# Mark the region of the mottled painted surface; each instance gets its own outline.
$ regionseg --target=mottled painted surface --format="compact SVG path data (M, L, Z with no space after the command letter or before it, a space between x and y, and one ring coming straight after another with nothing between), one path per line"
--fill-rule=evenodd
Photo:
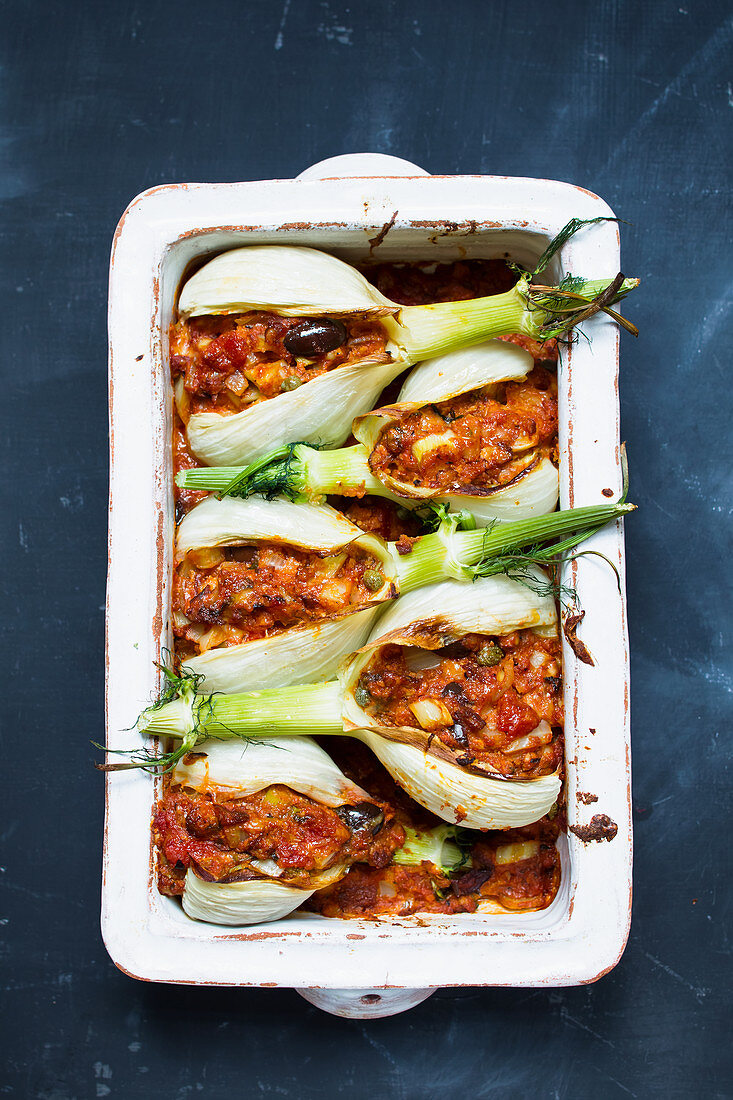
M3 4L2 65L2 356L5 400L0 497L4 519L5 762L14 764L0 824L6 1042L0 1092L40 1098L239 1096L440 1098L731 1096L725 973L730 951L724 920L730 841L724 825L732 682L729 641L731 237L730 130L733 119L730 6L724 3L660 0L562 4L408 0L163 3L64 6L41 2ZM118 216L134 193L159 182L287 177L326 155L369 149L405 156L432 171L557 177L601 193L630 224L623 229L624 269L646 281L628 310L643 334L622 344L623 423L639 512L628 525L636 816L636 892L631 942L619 967L596 986L552 992L489 990L443 991L405 1016L364 1024L326 1018L291 992L172 989L135 984L111 967L97 932L103 790L88 741L102 736L102 663L106 504L106 281L109 244Z

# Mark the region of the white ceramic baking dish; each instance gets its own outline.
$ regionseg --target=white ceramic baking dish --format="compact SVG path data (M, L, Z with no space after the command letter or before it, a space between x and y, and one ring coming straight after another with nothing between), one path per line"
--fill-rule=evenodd
M136 978L166 982L297 988L316 1005L345 1016L389 1015L419 1002L437 987L462 985L555 986L592 982L616 965L627 939L631 896L631 844L626 603L611 569L598 558L584 558L570 567L586 616L580 631L595 659L595 667L580 664L566 645L565 670L568 817L571 828L582 828L597 814L607 814L619 827L613 841L582 841L572 832L562 841L562 884L554 903L542 913L414 918L384 922L328 919L301 913L270 925L234 930L193 922L155 887L149 823L157 784L142 772L108 774L101 929L115 965ZM130 724L159 689L154 663L171 644L168 614L173 525L170 437L172 400L166 360L166 334L181 279L191 262L233 246L254 243L307 243L356 262L369 258L423 260L505 256L531 262L569 218L611 214L604 201L582 188L546 180L477 176L432 176L398 158L362 154L323 161L293 180L222 184L179 184L150 189L131 202L116 231L111 262L109 322L111 469L107 644L107 744L122 749L139 746ZM617 328L599 314L585 325L586 336L565 353L560 376L562 504L568 506L603 502L620 488ZM597 278L620 270L617 226L609 221L582 231L563 248L558 269ZM620 525L595 536L592 545L615 563L623 579L623 537ZM391 230L374 246L382 228L394 218Z

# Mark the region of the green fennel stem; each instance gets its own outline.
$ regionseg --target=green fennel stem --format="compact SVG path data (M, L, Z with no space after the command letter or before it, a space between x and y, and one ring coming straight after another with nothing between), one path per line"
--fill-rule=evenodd
M189 695L190 725L199 740L208 737L227 739L256 735L289 736L342 734L342 695L339 683L335 682L293 686L248 693L225 695ZM143 712L138 721L138 730L144 734L182 738L187 734L186 723L181 714L180 699L170 703L154 706Z
M411 363L439 356L458 347L465 347L497 336L513 334L535 335L527 308L526 297L521 291L520 283L505 293L477 299L428 305L403 307L397 320L386 318L383 323L396 343L403 346Z
M480 563L531 546L549 543L572 536L571 546L589 537L611 520L620 518L635 508L627 503L609 503L560 511L468 531L455 530L451 524L444 525L435 533L422 536L408 554L400 554L394 543L390 544L395 563L400 594L449 578L472 579ZM353 488L355 483L347 478L360 478L358 485L364 485L369 473L364 450L361 446L332 451L317 451L302 444L295 448L296 463L291 461L291 469L296 473L289 487L295 493L295 477L303 487L305 474L310 490L324 493L337 492L336 484L343 490L348 483ZM186 476L185 488L212 488L230 478L233 468L210 468L201 470L185 471L185 475L203 475L193 482ZM550 548L560 554L566 547L564 542ZM385 496L389 493L377 482Z
M469 580L481 562L537 544L549 543L572 536L572 546L589 537L611 520L617 519L634 510L634 506L626 503L614 504L610 503L560 511L549 514L497 525L493 528L465 531L444 529L421 538L414 546L410 554L401 556L395 552L400 594L404 595L415 588L453 576L463 576ZM554 552L561 552L565 543L549 548Z
M256 462L244 467L206 467L180 471L175 478L180 488L192 490L206 490L233 496L247 496L258 492L270 497L280 492L292 497L317 497L331 495L380 495L396 500L400 499L369 471L367 450L360 444L345 448L322 450L303 444L296 444L288 448L280 448L264 456Z
M406 866L418 866L424 861L431 863L445 873L449 873L463 867L470 867L472 863L469 854L461 849L455 839L458 833L458 826L443 825L427 830L416 830L408 826L405 827L406 838L402 847L394 852L392 859L394 863Z
M385 487L383 483L371 473L368 463L368 452L362 444L336 450L314 450L305 446L297 450L303 473L303 488L308 494L325 495L352 495L364 493L386 496L392 499L399 499Z
M611 285L612 279L583 280L574 282L573 293L586 298L586 303L564 296L561 288L538 291L533 290L528 276L524 276L507 292L482 298L420 306L403 306L397 319L385 318L384 324L392 339L404 348L410 362L436 357L456 348L469 346L497 336L520 334L543 340L569 331L586 310L588 304ZM616 292L606 304L610 305L626 295L638 285L638 279L624 279Z
M176 483L180 489L222 492L226 491L235 478L243 474L250 467L203 467L179 471L175 478ZM267 455L268 461L273 461L272 455Z

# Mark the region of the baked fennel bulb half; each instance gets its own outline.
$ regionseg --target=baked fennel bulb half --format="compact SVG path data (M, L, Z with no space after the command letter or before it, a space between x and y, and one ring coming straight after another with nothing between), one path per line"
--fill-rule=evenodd
M544 446L519 433L511 448L491 448L489 453L498 454L496 473L478 475L461 472L471 440L464 439L465 431L476 433L476 423L481 424L481 412L490 432L492 410L502 414L503 404L490 400L498 394L499 382L523 382L534 367L532 356L518 345L494 339L423 362L409 373L394 405L377 409L356 418L352 427L359 445L333 450L320 450L301 443L277 449L247 467L210 467L180 471L176 480L181 489L212 490L222 495L281 494L315 500L330 494L383 496L410 507L431 501L470 511L480 525L552 512L558 502L558 473ZM391 472L387 463L388 449L405 429L402 425L410 426L409 471ZM428 474L434 461L451 464L451 489L442 492ZM462 397L461 410L475 410L471 422L449 405L452 399ZM468 427L460 434L456 429L456 421ZM467 394L476 398L473 405L465 400Z
M203 739L346 734L365 742L408 795L445 821L476 829L521 826L536 821L551 809L560 792L559 763L544 775L525 764L557 748L558 739L546 719L537 720L537 726L518 737L494 731L504 749L477 753L475 731L492 727L469 703L474 680L488 700L513 670L512 653L505 653L495 639L509 637L507 645L531 642L551 681L558 682L559 668L542 648L557 649L557 616L553 596L539 594L548 580L538 568L530 571L537 590L502 575L483 578L470 585L451 580L411 592L394 603L381 617L364 648L345 662L336 681L229 695L199 695L191 678L181 677L177 697L144 711L137 724L143 734L178 738L180 747L157 758L159 766L170 768ZM387 681L379 665L396 657L411 664L404 682L414 686L409 723L399 719L400 692L388 705L364 685ZM437 701L431 685L447 672L462 679L466 692L453 679ZM519 713L538 715L521 700L511 703ZM145 767L157 759L144 756Z
M579 541L632 508L626 504L603 504L499 525L494 529L476 529L468 516L445 515L436 532L422 536L409 549L364 532L331 507L276 498L270 502L259 497L217 499L210 497L194 507L179 524L173 592L173 627L182 650L181 665L201 680L201 691L241 692L326 680L335 675L340 660L363 646L381 608L415 589L446 579L467 582L494 568L510 569L514 554L529 546L546 560L557 550Z
M282 317L325 318L329 325L357 316L377 320L384 330L383 352L318 373L295 387L258 400L231 416L208 410L185 415L189 445L199 459L209 465L245 464L295 440L331 447L342 444L350 432L352 419L372 408L380 391L409 365L500 335L517 333L545 340L566 331L587 312L594 299L604 294L608 306L634 288L636 280L574 280L572 299L556 288L533 289L528 273L510 291L480 299L423 306L401 306L388 300L352 266L316 249L271 245L239 248L215 257L187 281L179 299L179 316L183 319L228 315L240 316L260 309ZM184 406L181 388L177 392L180 411Z
M204 740L194 753L179 759L170 773L166 796L155 817L162 853L171 853L171 862L181 858L180 837L183 828L192 848L181 897L183 909L190 918L215 924L248 925L282 918L303 903L315 891L341 879L355 858L350 848L355 839L357 850L368 850L370 838L384 826L384 811L366 792L346 777L320 747L308 736L255 742ZM206 838L217 840L207 846ZM291 792L304 796L296 800Z
M211 497L194 507L182 520L177 530L173 612L173 625L178 638L195 652L183 662L208 691L252 690L329 677L343 655L363 645L379 606L397 594L394 555L382 539L365 533L329 506L257 498L217 500ZM239 548L246 548L251 560L238 562Z

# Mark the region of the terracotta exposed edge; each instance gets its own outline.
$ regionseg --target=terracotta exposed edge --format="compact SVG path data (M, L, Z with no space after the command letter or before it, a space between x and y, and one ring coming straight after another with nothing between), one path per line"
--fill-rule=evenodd
M121 215L114 232L112 246L112 259L111 266L113 266L116 249L129 216L148 199L160 193L171 190L187 190L194 185L187 183L157 185L141 192L131 199Z
M266 232L278 233L296 231L347 229L368 232L381 227L378 223L366 225L356 225L352 222L336 221L331 220L319 222L290 222L268 225L256 225L234 224L210 226L200 226L178 234L175 243L215 232L261 233ZM446 219L411 219L402 223L396 222L395 227L399 229L442 229L448 234L474 235L484 230L499 229L517 229L547 235L551 230L541 223L522 220L504 223L485 219L467 219L457 222Z
M162 503L158 501L155 508L155 517L153 529L155 533L156 577L156 590L157 598L152 621L152 629L156 638L160 639L163 631L163 615L162 596L164 583L165 545L164 529L165 525L165 518Z
M628 636L626 628L626 611L625 588L622 588L620 601L621 624L625 672L624 679L624 730L628 729L629 694L628 659ZM614 386L616 401L615 430L616 445L614 454L617 470L620 475L620 417L618 381L619 377L619 332L616 328L614 347L615 358L614 371ZM629 891L626 912L626 925L622 943L616 959L591 979L584 979L581 984L597 981L616 966L622 955L628 940L630 925L632 884L629 878ZM569 415L567 444L568 456L568 503L571 508L575 503L573 467L574 419ZM572 369L573 349L571 344L568 348L567 380L568 384L568 408L570 413L573 399L573 373ZM627 807L629 826L631 823L631 802L629 749L627 733L625 746L627 779ZM578 733L579 680L576 673L574 686L573 713L575 729ZM619 536L617 552L619 563L623 563L624 551L623 523L618 522L616 526ZM598 196L580 187L575 188L606 206L613 216L610 206ZM577 581L576 562L572 562L573 584ZM615 228L616 244L621 240L617 224ZM574 906L574 898L571 898L568 911L571 916ZM631 856L631 839L629 834L628 851Z
M609 203L596 193L579 185L572 184L574 185L566 185L571 187L575 190L590 197L594 201L606 207L610 210L612 209Z
M586 188L563 181L539 177L474 174L431 174L425 175L398 176L380 175L354 176L330 176L312 180L301 180L284 177L273 180L233 181L226 183L191 181L155 185L142 191L132 199L122 213L113 236L113 249L116 244L130 214L147 200L165 193L198 189L213 189L247 186L253 184L262 183L291 185L295 184L302 185L366 180L381 181L451 181L455 180L504 181L513 180L529 183L544 183L565 190L576 190L609 209L609 204L600 196ZM209 229L233 230L238 229L242 231L259 229L260 227L216 226ZM501 228L503 223L486 223L487 227ZM333 223L312 223L312 227L324 227Z
M154 492L152 532L155 540L154 560L155 564L155 596L152 626L156 659L160 664L163 657L163 635L168 612L164 607L164 595L166 584L166 532L165 501L169 490L165 480L165 456L168 443L165 417L154 438L154 452L156 459L156 468L153 473ZM153 279L153 307L150 324L151 390L151 404L154 409L163 407L168 394L168 387L162 345L162 318L160 314L161 301L160 297L163 256ZM152 819L157 801L162 791L162 777L155 775L152 779L151 818L149 833L148 872L148 896L151 900L150 910L153 906L152 898L157 894L157 860L152 825ZM157 669L157 690L162 687L162 673Z

